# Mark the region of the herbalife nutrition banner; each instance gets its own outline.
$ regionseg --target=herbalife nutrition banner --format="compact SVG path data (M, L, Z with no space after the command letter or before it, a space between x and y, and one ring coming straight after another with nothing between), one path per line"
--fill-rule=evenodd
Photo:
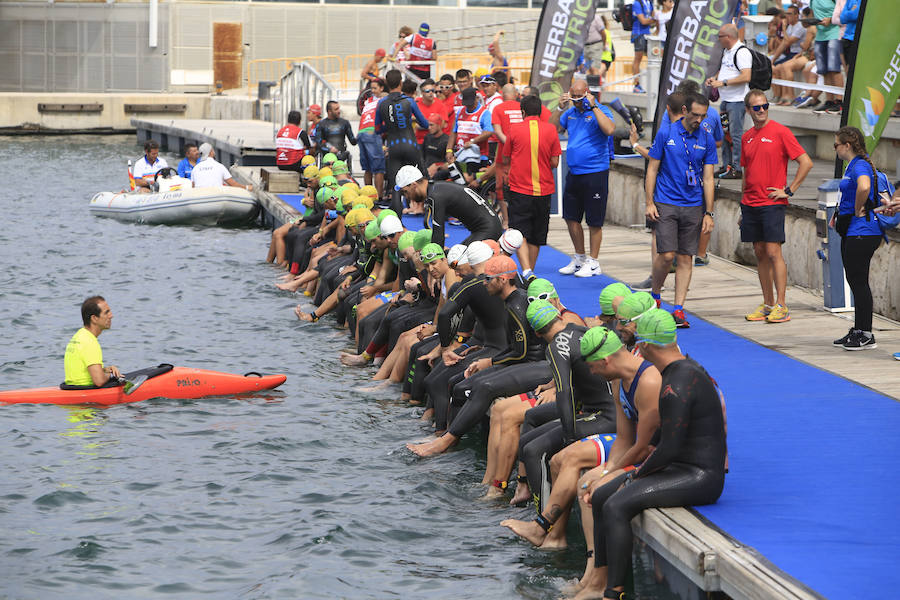
M595 14L594 0L545 0L538 26L530 81L530 85L537 88L542 101L551 111L557 107L560 95L569 89L576 65L582 53L586 34Z
M868 151L872 152L877 144L900 93L900 29L897 18L898 4L892 0L864 1L860 9L856 38L858 44L855 64L851 70L847 90L850 99L845 101L843 116L844 123L859 128L864 134Z
M706 79L716 74L719 69L723 49L718 40L718 32L722 25L730 23L740 0L676 0L662 62L657 108L654 121L658 124L667 98L684 79L694 80L703 88Z

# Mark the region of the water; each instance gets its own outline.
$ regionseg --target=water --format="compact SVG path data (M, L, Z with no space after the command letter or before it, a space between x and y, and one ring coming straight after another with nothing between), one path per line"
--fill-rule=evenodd
M103 294L113 310L113 326L100 337L106 363L130 370L163 362L241 373L252 371L288 373L288 382L278 390L253 397L176 401L162 399L104 409L42 405L0 406L0 461L5 466L0 483L0 596L18 598L222 597L227 598L553 598L563 580L581 573L584 550L572 524L571 551L548 554L526 546L497 524L505 517L531 518L531 510L478 502L484 454L480 439L465 439L457 450L432 460L418 460L402 448L405 442L424 435L413 410L392 400L399 392L363 393L368 372L342 369L335 357L349 342L325 323L300 324L289 310L297 301L272 287L276 272L264 263L269 232L262 230L131 225L90 216L86 203L95 191L120 189L126 181L126 159L141 156L131 137L0 138L0 198L5 226L0 229L0 352L0 389L53 385L63 379L62 358L65 344L80 324L79 304L88 295ZM643 597L668 597L647 573L637 576Z

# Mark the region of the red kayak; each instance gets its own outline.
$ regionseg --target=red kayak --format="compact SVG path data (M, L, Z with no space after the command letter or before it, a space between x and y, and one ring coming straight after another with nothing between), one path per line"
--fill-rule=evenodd
M257 373L242 375L185 367L176 367L166 364L125 374L125 379L133 381L146 375L146 380L126 395L126 386L119 384L102 387L86 387L66 386L0 391L0 403L39 403L65 405L111 405L135 402L158 397L174 399L194 399L212 396L223 396L248 393L276 388L287 380L285 375L261 375Z

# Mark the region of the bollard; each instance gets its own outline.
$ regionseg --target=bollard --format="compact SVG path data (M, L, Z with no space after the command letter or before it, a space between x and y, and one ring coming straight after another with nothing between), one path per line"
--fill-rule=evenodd
M818 258L822 261L823 269L823 285L824 307L831 312L845 312L854 310L853 301L849 286L846 280L841 254L841 237L829 224L832 218L837 212L840 198L839 179L828 180L818 187L818 205L816 215L816 229L821 247L817 252Z

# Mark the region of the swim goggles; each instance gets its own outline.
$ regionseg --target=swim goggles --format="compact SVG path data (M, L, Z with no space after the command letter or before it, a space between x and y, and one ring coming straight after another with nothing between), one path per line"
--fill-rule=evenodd
M527 296L527 300L529 304L537 300L548 300L551 296L552 292L546 292L533 296Z

